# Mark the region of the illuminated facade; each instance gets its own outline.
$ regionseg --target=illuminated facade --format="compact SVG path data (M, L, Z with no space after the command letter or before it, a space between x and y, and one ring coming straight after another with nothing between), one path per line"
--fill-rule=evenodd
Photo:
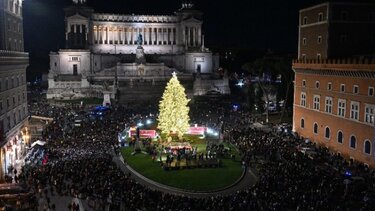
M111 90L113 99L119 93L127 93L126 99L131 99L130 95L137 96L141 93L149 97L148 94L154 94L160 97L165 86L174 71L178 73L180 79L187 87L191 86L190 90L191 94L201 95L213 89L223 94L229 94L228 80L214 80L214 73L219 67L219 57L204 46L204 36L202 32L202 13L194 8L192 4L183 4L181 9L173 15L125 15L94 13L93 9L85 6L84 2L77 1L75 5L65 9L66 19L66 48L50 55L50 65L48 98L64 98L101 97L104 90ZM193 83L196 75L205 82L205 91L202 91L201 83Z
M304 9L300 11L299 40L299 58L293 62L293 69L295 73L293 130L300 135L320 145L326 146L331 150L349 159L359 161L375 167L375 75L375 3L328 2Z
M21 165L26 145L28 141L28 133L26 125L28 113L27 109L26 78L26 68L29 63L29 59L28 54L23 52L22 5L22 0L0 0L0 52L0 148L0 180L3 181L6 174L11 173L7 170L17 165Z

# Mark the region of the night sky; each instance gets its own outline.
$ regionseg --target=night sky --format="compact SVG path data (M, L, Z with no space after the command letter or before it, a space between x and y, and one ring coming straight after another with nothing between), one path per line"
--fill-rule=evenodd
M297 51L297 40L298 10L305 7L313 5L320 2L320 0L234 0L230 1L204 0L195 0L195 6L204 13L204 24L203 28L205 35L206 46L212 48L241 48L258 50L271 49L278 52L293 53ZM60 48L64 47L64 15L63 10L64 6L70 4L71 0L26 0L24 3L24 24L25 50L30 53L31 61L32 66L41 62L45 63L45 59L50 51L56 51ZM181 0L87 0L88 4L93 7L96 12L104 12L126 14L151 14L170 15L181 7Z

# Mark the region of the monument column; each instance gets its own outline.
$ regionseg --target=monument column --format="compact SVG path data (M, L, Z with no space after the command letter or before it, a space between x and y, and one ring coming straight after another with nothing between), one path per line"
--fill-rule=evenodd
M193 27L193 45L195 48L196 44L196 36L197 32L196 27Z
M198 46L201 46L201 36L202 38L201 31L201 27L199 27L198 30Z
M108 39L109 30L108 26L106 26L105 39L105 44L109 44Z
M97 44L98 34L97 32L98 30L97 26L94 26L93 29L93 44Z
M65 35L66 33L66 41L68 41L68 36L71 31L71 26L72 25L68 24L67 29Z
M136 45L137 43L136 44L137 38L138 28L134 28L133 37L133 44Z
M154 45L156 40L155 32L155 28L151 28L151 35L152 45Z
M191 36L191 29L192 28L188 27L188 33L187 42L188 46L190 46Z
M85 38L86 38L85 42L88 43L89 39L88 41L89 28L87 24L83 25L85 26ZM92 38L90 39L93 39L93 35Z
M101 26L100 29L100 44L104 44L104 26Z
M128 38L127 36L128 41L128 45L131 45L132 38L131 34L132 32L132 28L130 27L126 30L128 30Z

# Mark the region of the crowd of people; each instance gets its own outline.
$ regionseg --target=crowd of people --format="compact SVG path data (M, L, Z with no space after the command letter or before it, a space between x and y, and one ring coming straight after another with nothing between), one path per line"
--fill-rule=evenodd
M297 137L281 135L252 127L255 118L246 112L232 110L225 103L211 102L202 103L191 107L191 116L192 122L202 125L208 125L221 131L224 135L224 141L237 147L240 152L243 163L255 173L258 179L255 185L229 195L197 198L176 195L153 190L140 184L132 178L130 174L124 173L114 159L119 153L119 146L117 138L118 132L142 119L157 113L156 106L145 106L136 108L114 107L112 111L99 120L92 120L84 116L79 117L84 120L79 127L70 126L81 112L80 107L64 107L52 106L45 102L41 105L34 104L29 112L50 117L54 119L43 135L43 140L47 142L44 153L48 155L48 161L43 165L25 165L18 177L19 181L28 185L34 190L36 197L31 199L29 210L38 210L37 198L44 197L48 203L45 209L53 209L57 207L49 200L50 195L69 196L87 200L92 210L104 210L107 206L112 210L370 210L375 207L375 171L360 164L349 165L346 160L324 148L315 145ZM316 149L316 155L312 158L299 150L302 146ZM213 150L223 153L225 149L220 146L213 146ZM71 204L67 209L73 210ZM80 206L75 204L74 209Z

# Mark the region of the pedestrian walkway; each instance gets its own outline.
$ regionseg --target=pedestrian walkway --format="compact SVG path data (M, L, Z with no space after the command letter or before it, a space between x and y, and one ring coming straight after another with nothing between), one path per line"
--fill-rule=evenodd
M230 195L237 192L249 187L253 186L256 182L257 178L250 168L247 168L242 176L236 183L231 186L218 191L202 192L193 192L180 189L164 185L156 182L145 177L136 171L124 162L124 158L120 155L115 157L114 155L113 160L122 171L126 174L130 173L132 177L139 183L143 185L152 189L160 191L166 193L185 196L194 197L198 198L199 197L208 197L220 195Z

